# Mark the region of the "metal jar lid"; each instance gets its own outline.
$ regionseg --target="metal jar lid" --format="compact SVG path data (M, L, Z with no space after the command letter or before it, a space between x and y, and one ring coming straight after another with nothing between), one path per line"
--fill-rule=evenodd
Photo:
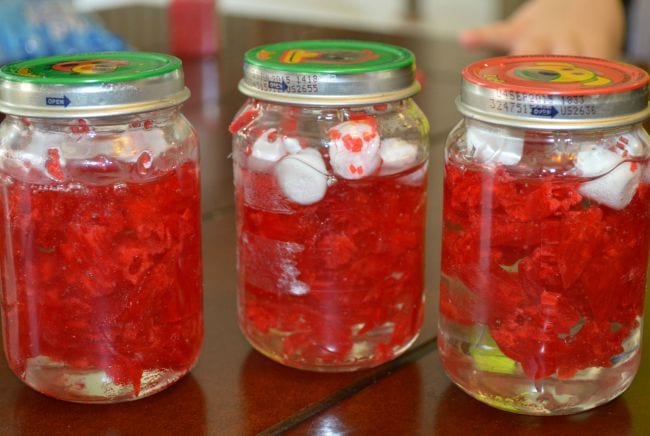
M415 58L412 52L404 48L380 43L345 40L305 40L264 45L247 51L244 58L244 75L239 84L240 91L247 96L282 103L317 106L360 105L400 100L414 95L420 88L415 79Z
M173 56L142 52L102 52L84 54L46 57L5 65L0 70L0 112L22 116L62 118L93 117L145 112L173 106L181 103L189 97L189 90L185 87L181 61Z
M563 56L506 56L479 61L468 66L462 72L461 94L457 100L457 105L461 113L468 117L488 122L517 127L541 129L585 129L626 125L642 121L649 116L648 101L648 76L646 72L634 66L617 62L591 58Z

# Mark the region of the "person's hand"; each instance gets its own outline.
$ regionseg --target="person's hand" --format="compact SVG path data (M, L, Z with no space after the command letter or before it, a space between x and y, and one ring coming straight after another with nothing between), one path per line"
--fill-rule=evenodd
M460 44L467 48L501 50L513 55L530 54L560 54L612 58L620 56L623 45L625 29L625 12L621 0L529 0L506 20L478 28L463 31L459 36Z

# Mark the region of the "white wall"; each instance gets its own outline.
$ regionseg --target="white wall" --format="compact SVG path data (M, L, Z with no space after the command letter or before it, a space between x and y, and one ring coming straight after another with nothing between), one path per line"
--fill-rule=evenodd
M309 23L319 23L363 30L385 31L409 33L423 33L428 35L445 37L454 36L460 29L487 23L497 18L501 0L418 0L418 9L419 15L417 21L407 20L409 0L218 0L221 11L228 14L270 17Z
M415 21L407 19L409 0L216 0L221 13L225 14L261 17L306 23L322 24L337 27L365 30L422 34L441 37L453 37L461 28L479 25L494 20L498 15L500 0L418 0L419 17ZM128 4L141 4L165 7L172 0L74 0L76 5L82 10L90 10L108 8L114 8Z
M430 24L430 28L429 32L437 36L441 36L456 35L458 31L464 28L477 26L491 22L499 18L501 7L500 0L419 0L418 6L422 19Z
M404 24L402 19L406 14L406 2L394 0L275 0L268 1L259 0L218 0L221 12L237 15L259 16L308 23L325 24L337 27L365 29L385 28L392 31Z

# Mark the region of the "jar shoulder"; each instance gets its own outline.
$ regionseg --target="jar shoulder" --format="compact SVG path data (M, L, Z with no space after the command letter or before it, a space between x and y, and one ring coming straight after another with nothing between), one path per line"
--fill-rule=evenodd
M199 143L196 131L179 110L148 113L127 116L77 119L45 119L8 116L0 125L0 174L33 183L53 183L89 180L96 184L97 174L102 173L105 180L142 180L157 177L188 161L199 162ZM52 173L53 168L61 169Z
M445 149L446 161L451 164L474 166L487 170L503 167L514 175L521 176L543 176L592 177L607 173L624 162L633 162L646 163L650 157L650 137L641 123L605 129L557 130L543 130L525 129L504 125L487 123L467 118L460 121L448 135Z

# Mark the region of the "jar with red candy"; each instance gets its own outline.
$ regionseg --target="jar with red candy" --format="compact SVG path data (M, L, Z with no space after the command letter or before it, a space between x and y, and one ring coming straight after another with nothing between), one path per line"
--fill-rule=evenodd
M475 398L501 409L532 415L568 414L590 409L620 395L632 382L641 360L640 346L650 238L650 140L641 123L648 117L648 74L634 66L600 59L554 56L498 57L477 62L463 69L461 93L456 103L464 118L449 135L446 147L438 346L446 372L455 383Z
M2 335L8 366L22 381L39 392L58 399L84 403L108 403L138 399L160 391L187 373L197 361L203 338L198 142L196 133L179 109L188 96L179 59L167 55L122 52L61 56L31 60L5 66L0 71L0 110L7 114L0 127L0 243Z
M232 122L237 228L239 322L243 332L252 346L267 356L288 366L315 371L348 371L380 365L403 352L415 341L422 323L424 290L424 234L428 152L428 122L411 97L418 91L413 53L400 47L370 42L335 40L315 40L272 44L251 49L245 54L244 73L239 89L249 97Z

